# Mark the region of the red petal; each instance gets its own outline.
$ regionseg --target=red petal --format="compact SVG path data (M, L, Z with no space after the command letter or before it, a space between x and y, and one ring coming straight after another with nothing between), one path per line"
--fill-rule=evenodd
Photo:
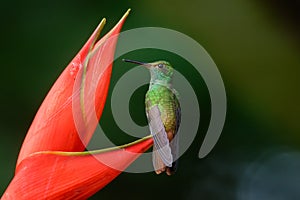
M76 76L82 74L77 71L82 70L82 66L99 31L100 27L98 27L84 46L63 72L54 84L39 109L36 115L24 141L18 158L17 165L29 155L35 152L50 150L63 151L81 151L85 149L85 146L80 139L84 139L84 143L88 143L97 124L95 123L89 123L84 135L79 136L75 125L73 116L72 103L75 94L73 92ZM100 80L96 92L95 105L97 116L97 121L100 118L105 102L110 79L111 69L111 64L105 71ZM116 40L112 40L112 44L96 50L97 54L102 56L97 58L98 62L93 61L94 65L93 67L98 67L94 64L99 64L104 57L112 58L114 53ZM97 43L103 43L103 42L119 32L128 14L128 11L117 25L102 39Z
M19 166L18 172L12 181L2 197L2 200L9 199L16 199L20 200L25 199L46 199L50 200L55 199L85 199L91 196L110 182L122 172L116 169L123 170L140 155L136 153L145 152L152 144L152 139L148 139L127 147L127 148L94 155L78 156L68 156L53 154L38 154L30 156L22 161ZM114 166L112 168L100 162L99 159L109 162L109 166Z

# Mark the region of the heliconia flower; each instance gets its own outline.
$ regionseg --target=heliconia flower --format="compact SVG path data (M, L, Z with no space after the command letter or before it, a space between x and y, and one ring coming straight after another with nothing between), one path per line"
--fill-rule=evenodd
M62 199L66 200L69 199L86 199L91 196L110 182L122 172L118 169L124 169L139 156L138 152L145 152L152 144L152 139L146 138L135 142L135 144L126 145L127 147L123 149L104 152L100 150L100 152L92 152L96 155L91 155L88 151L86 156L83 152L78 153L66 152L42 152L34 154L23 160L19 167L18 172L4 194L1 200L8 199ZM105 165L101 162L99 161L105 161Z
M117 41L117 37L126 18L129 13L129 9L114 28L98 41L99 34L105 23L104 18L83 47L62 73L52 87L39 109L29 129L20 151L16 167L16 173L1 199L85 199L92 195L102 188L117 176L132 162L142 153L151 147L153 142L150 136L141 139L129 144L102 150L90 151L83 152L91 138L99 121L106 99L111 75L114 53Z
M48 150L65 151L82 151L86 148L83 142L87 143L90 140L96 126L96 124L89 124L88 131L81 131L86 133L80 136L79 137L74 120L72 106L74 95L80 96L74 89L75 81L81 79L84 63L94 43L97 39L105 23L105 19L104 18L89 39L83 47L62 73L52 87L39 109L32 123L24 141L18 158L17 165L25 158L29 155L35 152ZM96 111L99 118L101 114L105 103L110 80L111 68L111 64L101 76L101 81L98 82L98 92L95 96L94 104L97 110ZM115 36L114 40L110 40L110 45L103 45L103 48L97 48L98 61L94 67L100 68L102 58L103 59L110 59L111 63L112 63L113 56L117 39ZM128 14L128 11L115 27L99 41L95 45L103 43L109 38L118 34Z

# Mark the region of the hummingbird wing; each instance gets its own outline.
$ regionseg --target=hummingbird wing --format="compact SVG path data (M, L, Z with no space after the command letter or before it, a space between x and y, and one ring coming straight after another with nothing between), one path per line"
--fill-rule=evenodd
M177 170L178 165L179 151L179 147L178 149L179 143L179 135L175 135L171 142L170 141L170 146L173 158L173 161L172 166L167 168L166 171L167 174L170 175L174 174Z
M170 167L172 166L173 159L171 149L169 145L169 141L167 137L167 132L166 134L165 128L161 119L161 114L157 105L151 107L148 113L148 116L150 131L153 137L154 144L153 153L153 163L155 170L160 169L164 167L163 165ZM160 158L163 163L163 164L160 162Z
M155 170L156 173L159 174L164 171L165 171L166 167L166 166L163 162L159 153L157 150L155 145L154 144L153 149L152 158L153 166Z

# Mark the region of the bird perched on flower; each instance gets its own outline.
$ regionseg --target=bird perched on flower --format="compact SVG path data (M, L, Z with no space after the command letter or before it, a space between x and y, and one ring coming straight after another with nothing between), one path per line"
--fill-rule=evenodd
M159 174L165 171L169 175L174 174L177 168L178 148L178 136L177 134L181 118L181 112L178 93L172 86L172 79L174 70L169 62L163 61L158 61L150 63L146 63L125 59L122 61L138 64L146 67L150 72L151 78L149 88L145 97L145 101L146 113L151 133L154 141L153 152L153 163L156 173Z

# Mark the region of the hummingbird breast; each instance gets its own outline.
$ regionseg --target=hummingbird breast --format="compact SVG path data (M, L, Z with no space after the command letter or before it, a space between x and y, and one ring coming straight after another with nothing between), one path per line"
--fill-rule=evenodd
M153 84L149 89L146 94L145 102L146 106L146 113L148 113L152 106L156 106L157 105L161 114L161 118L165 128L165 130L168 134L169 141L171 139L169 133L173 134L174 135L177 131L179 126L180 120L180 107L179 102L176 95L173 92L174 89L169 88L165 86L157 84Z

